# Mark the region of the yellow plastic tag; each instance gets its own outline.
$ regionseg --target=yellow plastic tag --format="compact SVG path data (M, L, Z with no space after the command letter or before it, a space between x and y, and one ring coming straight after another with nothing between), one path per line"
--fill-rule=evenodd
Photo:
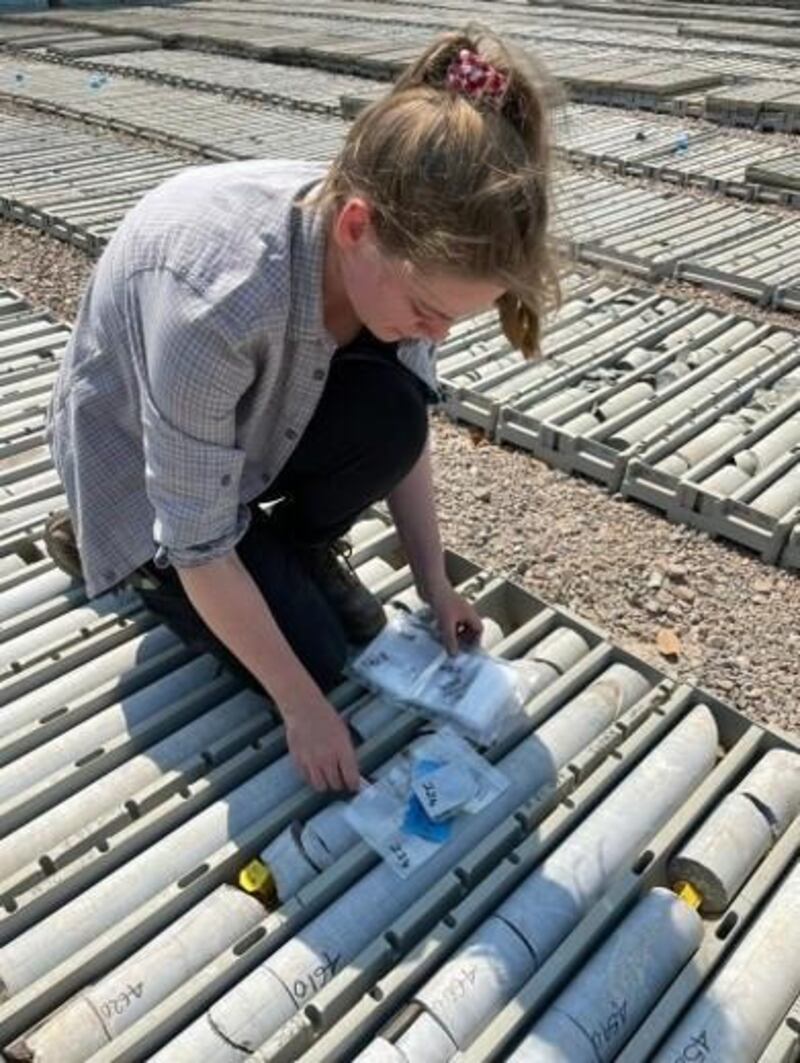
M270 892L272 885L272 876L268 867L260 860L256 858L239 871L238 883L243 890L249 893L261 893Z
M692 884L686 881L679 881L674 884L673 889L677 896L693 909L699 909L703 902L703 896Z

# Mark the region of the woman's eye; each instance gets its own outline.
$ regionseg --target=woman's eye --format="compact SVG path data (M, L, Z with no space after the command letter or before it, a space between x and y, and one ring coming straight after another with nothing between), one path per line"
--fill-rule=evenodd
M413 303L414 314L421 319L427 322L437 324L441 322L441 316L433 311L422 308L415 303Z

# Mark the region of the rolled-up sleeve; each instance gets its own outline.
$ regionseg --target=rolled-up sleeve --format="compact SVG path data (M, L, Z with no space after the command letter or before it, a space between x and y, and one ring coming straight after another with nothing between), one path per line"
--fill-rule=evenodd
M236 442L236 407L255 376L252 356L232 342L221 313L181 278L165 269L138 274L136 283L142 358L141 418L145 461L146 492L154 511L153 539L156 545L156 564L186 567L201 564L230 552L248 529L249 509L240 502L240 483L246 455Z

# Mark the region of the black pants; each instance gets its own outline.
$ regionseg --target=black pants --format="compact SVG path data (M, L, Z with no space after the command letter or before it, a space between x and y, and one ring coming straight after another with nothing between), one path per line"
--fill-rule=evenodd
M302 547L330 542L347 531L366 507L387 496L411 469L421 453L427 437L427 405L431 398L427 387L397 360L396 345L382 343L365 330L349 345L334 353L324 393L309 425L285 467L263 495L251 503L251 524L235 549L261 591L278 624L296 654L324 691L339 682L347 645L339 619L303 566ZM213 652L241 672L243 668L207 627L189 601L174 569L156 569L152 562L144 569L161 582L159 588L140 592L149 608L172 628L193 650ZM268 517L257 503L282 498Z

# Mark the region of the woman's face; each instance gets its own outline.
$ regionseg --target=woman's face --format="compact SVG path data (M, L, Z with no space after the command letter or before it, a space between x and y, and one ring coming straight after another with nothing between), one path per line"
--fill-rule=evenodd
M351 199L342 208L334 224L334 236L339 254L340 274L347 297L358 319L380 340L424 339L437 343L442 342L455 322L491 308L506 289L490 281L460 278L445 271L422 272L406 261L386 255L377 244L369 218L369 209L363 200Z

